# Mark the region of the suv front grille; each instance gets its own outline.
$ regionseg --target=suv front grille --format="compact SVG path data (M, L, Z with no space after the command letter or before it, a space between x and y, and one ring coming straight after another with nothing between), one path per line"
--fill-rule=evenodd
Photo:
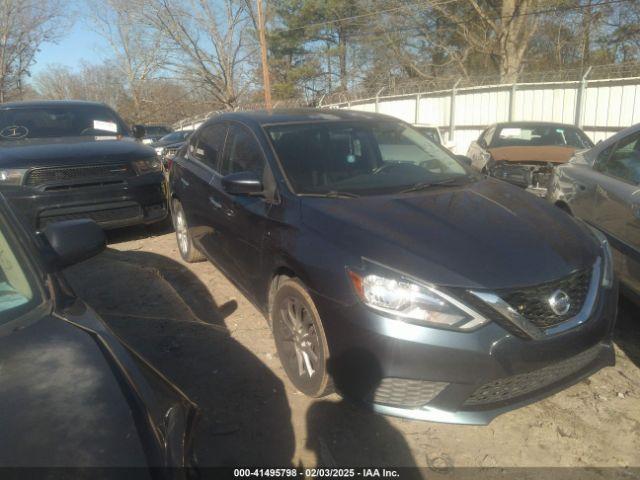
M572 357L540 369L499 379L485 384L476 389L465 402L464 406L478 406L498 403L517 398L552 385L557 382L576 373L593 362L598 356L600 352L600 345L595 346Z
M123 179L134 174L132 168L126 163L108 164L81 166L58 167L38 168L32 170L28 172L25 180L25 185L30 186L37 186L48 183L81 182L87 180L89 181L106 178L111 179Z
M380 404L403 408L416 408L427 404L439 394L448 384L448 383L388 377L383 379L374 393L372 401L376 404Z
M531 287L498 291L495 293L499 296L521 315L537 327L544 329L552 327L577 315L582 309L589 291L592 269L584 269L557 281L550 282ZM549 304L549 297L558 290L562 290L569 296L571 304L569 311L563 315L558 315L554 313Z

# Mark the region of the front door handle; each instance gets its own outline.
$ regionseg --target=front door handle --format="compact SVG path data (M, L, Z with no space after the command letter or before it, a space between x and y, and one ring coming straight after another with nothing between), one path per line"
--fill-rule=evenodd
M190 185L190 184L186 179L182 178L180 179L182 183L185 187L191 186Z
M222 208L222 204L214 198L213 197L209 197L209 201L214 207L214 208L218 209Z

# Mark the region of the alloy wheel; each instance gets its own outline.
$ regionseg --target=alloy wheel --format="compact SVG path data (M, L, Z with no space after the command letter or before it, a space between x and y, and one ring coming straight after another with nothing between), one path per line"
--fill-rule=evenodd
M284 327L283 344L284 361L288 363L289 371L296 371L299 377L312 379L317 373L320 359L319 355L320 347L320 341L313 321L309 312L306 307L298 298L288 296L282 304L279 318Z

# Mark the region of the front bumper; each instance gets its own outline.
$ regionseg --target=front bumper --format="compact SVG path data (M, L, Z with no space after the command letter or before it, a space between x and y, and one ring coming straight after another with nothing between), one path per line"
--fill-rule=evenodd
M533 164L510 162L493 162L488 169L489 175L493 177L516 185L537 196L542 198L546 197L548 188L553 170L552 164Z
M81 218L92 218L104 229L110 229L142 224L150 224L163 220L167 215L165 179L163 173L159 172L129 178L117 183L56 190L47 190L43 188L15 187L8 188L2 192L9 200L17 212L31 229L39 230L48 224L57 221Z
M513 335L494 322L472 332L459 332L419 326L384 317L360 304L344 306L320 296L315 297L325 328L331 356L330 370L339 391L347 398L380 413L408 418L458 424L488 424L498 415L546 397L573 384L606 366L614 365L615 359L611 339L617 308L617 288L603 291L589 319L574 329L538 340L523 339Z

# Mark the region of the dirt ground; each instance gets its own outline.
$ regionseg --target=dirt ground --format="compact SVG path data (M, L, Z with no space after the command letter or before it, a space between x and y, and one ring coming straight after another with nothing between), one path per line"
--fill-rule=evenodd
M194 439L200 465L305 466L421 466L427 473L447 476L453 467L593 467L585 470L597 477L606 475L609 467L640 467L640 310L623 300L616 335L617 364L548 399L498 417L488 426L461 426L406 420L376 415L356 409L334 395L314 401L295 391L280 365L266 320L210 262L187 264L180 259L173 232L151 235L143 228L110 233L109 250L94 259L72 268L67 275L77 292L98 311L115 332L135 348L201 406L202 416Z

